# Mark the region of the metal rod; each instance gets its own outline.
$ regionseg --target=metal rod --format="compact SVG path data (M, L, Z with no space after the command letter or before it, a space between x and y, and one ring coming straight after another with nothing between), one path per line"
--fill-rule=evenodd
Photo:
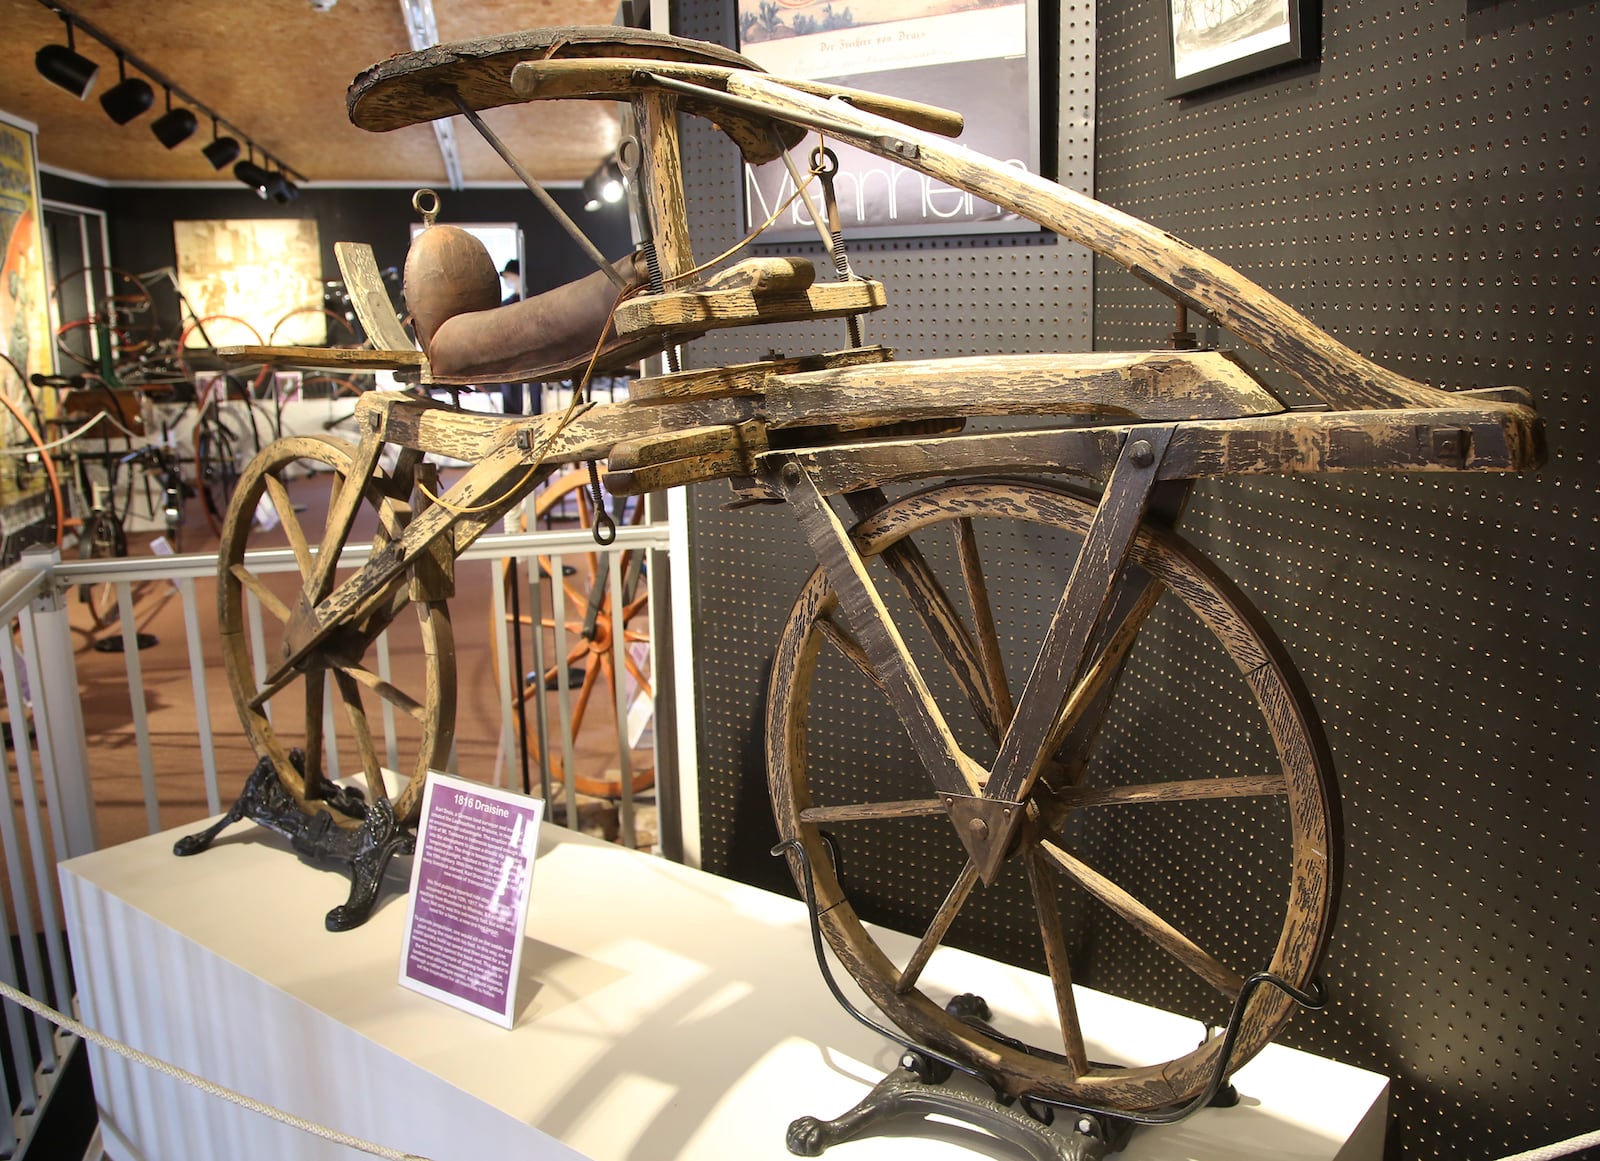
M611 609L612 633L611 637L614 703L617 733L621 795L619 829L623 844L630 849L638 849L638 840L633 787L630 728L627 706L627 690L626 595L623 590L620 553L606 553Z
M213 733L209 711L206 677L194 581L190 578L182 578L174 582L179 590L187 639L192 695L194 699L203 778L209 814L221 813Z
M256 143L253 137L200 101L194 98L191 94L99 28L56 0L39 0L42 6L65 19L69 18L74 26L111 50L151 80L177 96L185 103L246 140L269 162L276 162L282 172L305 181L309 180L299 171L294 169Z
M496 675L499 689L500 723L499 757L495 784L510 788L509 768L513 751L512 666L510 655L510 638L520 632L520 626L513 620L508 631L505 587L508 580L515 580L509 571L509 558L493 568L490 590L492 624L496 635ZM518 696L521 691L521 677L519 673L516 686Z
M507 561L510 595L510 642L513 666L517 674L518 692L514 705L517 734L516 752L518 756L521 786L523 794L531 794L531 779L525 699L521 695L521 685L524 666L520 626L521 616L521 594L519 576L518 558L512 557ZM501 599L498 585L496 587L496 601ZM503 618L496 618L499 623L504 624Z
M807 188L808 178L803 178L788 149L783 147L782 139L775 124L769 127L769 134L783 161L811 218L826 252L832 253L833 241L824 223L822 214L818 212Z
M568 829L578 830L578 814L569 663L566 624L566 611L563 557L555 553L549 564L552 592L552 616L555 639L555 665L558 687L558 708L563 769L563 785ZM538 679L542 698L544 678L541 672Z
M147 709L138 642L138 633L130 582L118 581L116 587L125 663L136 742L137 753L149 833L158 833L161 829L159 803L149 733Z
M24 824L31 855L35 887L39 901L40 916L56 997L72 995L63 940L55 865L45 844L40 805L35 784L31 748L23 743L17 747L19 796L23 807ZM23 705L15 650L0 649L0 668L3 672L8 705ZM37 741L42 753L48 741L42 734Z
M528 573L528 603L532 628L532 667L535 689L535 729L538 747L538 761L540 772L540 796L548 806L552 792L550 771L549 718L544 688L545 658L545 645L542 621L543 596L539 557L534 555ZM527 680L526 673L517 675L519 686Z
M453 88L451 96L461 113L475 129L492 147L602 272L621 290L627 287L627 282L548 192L516 158L498 137Z
M38 942L34 937L35 927L12 801L9 764L0 758L0 790L5 795L0 804L0 840L4 846L5 869L10 880L12 898L27 987L31 992L42 992L46 983L40 962ZM42 1020L36 1026L37 1038L44 1065L52 1072L55 1066L51 1026ZM21 706L13 663L5 666L4 678L8 706ZM12 728L12 740L15 747L20 782L24 760L22 756L29 746L26 730ZM24 1039L22 1054L15 1057L15 1076L20 1082L31 1069L24 1067L30 1059ZM33 1106L35 1097L31 1084L33 1078L29 1074L22 1090L22 1106ZM6 661L12 662L9 648L5 648Z

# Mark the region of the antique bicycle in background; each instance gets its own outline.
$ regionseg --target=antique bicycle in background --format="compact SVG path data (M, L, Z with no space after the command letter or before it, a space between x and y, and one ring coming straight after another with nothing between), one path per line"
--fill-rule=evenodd
M368 393L358 402L359 444L298 437L270 444L244 471L223 531L218 610L235 704L260 761L239 805L179 852L201 851L226 824L249 815L351 859L355 886L328 926L361 922L388 857L406 848L425 776L450 754L455 695L448 605L454 557L559 468L605 459L614 495L727 478L742 501L785 503L819 563L778 634L765 721L769 791L791 869L837 959L918 1053L979 1075L1003 1096L1151 1121L1181 1116L1268 1042L1314 988L1336 909L1342 854L1338 793L1321 724L1290 659L1245 594L1174 530L1196 480L1247 475L1359 471L1517 471L1542 462L1542 425L1520 388L1440 391L1373 364L1222 263L1158 229L1050 182L949 144L958 115L875 95L768 76L726 49L647 33L569 27L439 47L385 61L357 79L349 96L353 121L376 132L462 114L538 189L477 113L515 100L623 100L630 110L623 150L644 247L592 275L521 303L500 307L494 267L460 230L431 224L414 245L405 284L422 351L374 310L372 352L240 351L240 358L339 367L394 367L427 384L485 384L584 375L728 326L849 319L846 349L642 378L627 401L526 418L469 414L416 394ZM1122 265L1185 309L1225 328L1310 394L1310 405L1288 405L1237 359L1216 351L1093 352L903 361L858 339L858 318L885 305L884 286L852 272L837 231L818 226L836 277L825 282L805 259L697 260L689 236L678 150L678 112L709 118L753 164L784 158L812 132L859 147L1019 214ZM1235 914L1226 879L1209 884L1208 906L1250 938L1222 953L1186 935L1184 918L1122 886L1123 867L1093 866L1077 847L1085 826L1114 827L1121 811L1161 811L1201 832L1217 810L1252 811L1278 830L1274 876L1237 896L1266 914ZM1080 1022L1063 906L1081 899L1110 911L1175 975L1203 980L1226 1030L1157 1060L1099 1062L1103 1033ZM1140 772L1102 761L1098 743L1118 722L1119 684L1152 624L1185 623L1231 693L1214 707L1260 739ZM1050 1036L1026 1044L968 1000L926 993L923 970L964 911L1020 906L1037 931L1056 1006ZM944 836L946 884L911 955L894 960L856 913L850 851L910 831ZM907 794L860 773L862 755L830 732L826 707L869 697L886 705L911 742L921 789ZM298 590L287 600L250 569L252 516L262 502L276 509L299 565ZM323 702L328 687L346 710L364 757L366 797L333 786L323 773ZM379 677L366 659L375 640L402 619L414 622L425 646L406 680ZM390 786L367 722L374 703L410 720L403 788ZM793 176L814 222L837 223L825 142ZM287 476L311 461L332 481L316 524L294 509ZM356 306L381 292L369 250L344 244L340 255ZM441 488L431 454L471 465ZM1070 568L1016 566L1064 554ZM354 546L356 528L371 529L371 552Z

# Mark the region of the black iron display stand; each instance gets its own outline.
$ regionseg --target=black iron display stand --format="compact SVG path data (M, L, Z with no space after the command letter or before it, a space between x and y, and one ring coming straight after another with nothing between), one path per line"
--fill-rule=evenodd
M398 823L386 799L368 804L359 790L324 781L320 797L345 816L364 820L356 829L341 828L327 811L308 814L283 787L271 758L260 758L233 807L209 828L176 841L173 853L186 857L208 849L226 827L247 818L287 838L299 856L347 864L352 881L348 901L326 913L325 924L329 931L346 931L365 923L375 905L385 869L394 856L414 853L416 831ZM304 757L298 749L290 752L291 761L304 774Z
M791 1122L785 1140L791 1154L816 1157L832 1145L866 1134L892 1117L936 1114L971 1125L1019 1148L1030 1161L1097 1161L1123 1150L1136 1127L1176 1123L1204 1107L1228 1107L1237 1103L1237 1093L1226 1080L1247 1002L1259 986L1281 990L1300 1006L1315 1010L1326 1006L1327 998L1320 980L1305 991L1267 971L1247 977L1224 1029L1216 1069L1206 1087L1187 1104L1141 1114L1078 1106L1026 1096L1013 1102L996 1083L971 1066L911 1040L860 1011L839 988L826 959L809 856L801 843L791 840L772 848L773 856L794 854L804 869L803 891L818 968L837 1003L855 1020L906 1049L898 1069L882 1078L861 1102L830 1121L806 1115ZM989 1025L990 1010L981 996L966 994L954 997L945 1008L953 1016L1022 1051L1041 1056L1050 1055L1008 1038ZM956 1071L980 1081L995 1094L992 1098L947 1085ZM1057 1119L1070 1118L1070 1129L1056 1128Z
M785 1140L790 1153L814 1158L833 1145L870 1133L890 1119L937 1114L974 1127L1012 1145L1030 1161L1098 1161L1124 1148L1136 1125L1130 1120L1081 1111L1071 1118L1067 1128L1057 1127L1052 1107L1021 1101L1011 1104L949 1085L953 1071L915 1050L908 1050L897 1069L882 1078L860 1102L832 1121L805 1115L790 1123Z

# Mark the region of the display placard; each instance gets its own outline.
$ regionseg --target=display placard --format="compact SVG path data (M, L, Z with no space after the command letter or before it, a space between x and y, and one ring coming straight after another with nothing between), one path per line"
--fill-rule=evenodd
M514 1022L516 984L543 801L430 770L424 794L400 967L400 984L509 1029Z

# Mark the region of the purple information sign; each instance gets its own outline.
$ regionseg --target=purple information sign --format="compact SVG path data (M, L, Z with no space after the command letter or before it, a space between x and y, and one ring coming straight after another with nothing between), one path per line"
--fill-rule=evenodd
M400 973L401 984L509 1028L512 1024L523 932L543 803L539 800L430 771L424 795Z

